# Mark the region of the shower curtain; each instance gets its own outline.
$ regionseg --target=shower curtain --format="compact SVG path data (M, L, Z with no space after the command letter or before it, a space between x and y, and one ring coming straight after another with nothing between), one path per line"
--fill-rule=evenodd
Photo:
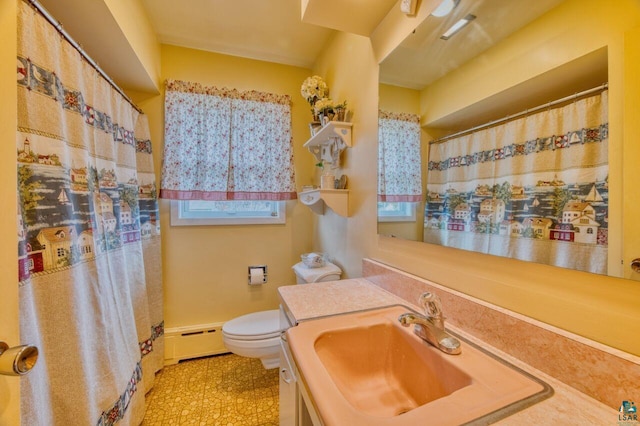
M144 416L145 395L163 361L162 289L159 222L151 146L146 118L112 87L48 21L22 1L19 8L17 74L18 97L17 160L18 186L18 237L21 340L39 348L40 356L34 368L21 382L22 423L26 425L84 425L139 424Z
M427 204L425 210L424 241L469 250L601 274L607 274L608 218L608 93L605 89L599 94L571 102L567 105L550 109L430 146L427 183Z

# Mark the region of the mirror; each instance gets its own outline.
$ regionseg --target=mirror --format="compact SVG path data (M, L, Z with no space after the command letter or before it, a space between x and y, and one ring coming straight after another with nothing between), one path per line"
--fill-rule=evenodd
M420 118L423 195L427 192L427 165L430 141L469 129L549 103L601 85L608 82L608 52L606 46L566 60L560 61L553 67L541 67L539 72L529 69L514 69L512 74L501 73L497 79L513 76L512 82L492 80L488 74L504 56L494 53L509 50L512 58L528 54L533 42L521 33L535 26L544 14L563 4L564 0L544 0L533 2L525 0L486 0L478 1L460 0L451 14L440 18L429 16L380 64L379 110L387 112L417 114ZM425 234L425 199L424 201L407 205L388 203L378 203L378 233L416 241L427 241ZM458 20L469 15L476 16L464 29L444 41L439 37ZM457 87L452 91L447 79L473 83L476 79L483 87ZM522 63L531 69L531 58L524 58ZM510 66L518 67L518 60L510 60ZM562 54L548 51L550 56ZM519 49L520 41L527 45Z

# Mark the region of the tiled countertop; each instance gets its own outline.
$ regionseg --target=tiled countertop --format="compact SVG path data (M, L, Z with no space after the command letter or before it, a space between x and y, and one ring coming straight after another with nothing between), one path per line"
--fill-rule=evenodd
M398 304L406 304L404 300L362 278L344 280L282 287L278 289L283 305L291 323L296 324L302 321L315 318L367 309L376 308Z
M286 313L293 324L319 317L400 304L420 310L417 306L383 289L364 278L358 278L339 281L301 285L280 287L278 291ZM546 382L554 388L554 396L495 423L499 425L571 425L575 424L592 425L618 425L618 412L602 403L551 377L509 355L490 346L459 329L448 324L447 327L471 341Z

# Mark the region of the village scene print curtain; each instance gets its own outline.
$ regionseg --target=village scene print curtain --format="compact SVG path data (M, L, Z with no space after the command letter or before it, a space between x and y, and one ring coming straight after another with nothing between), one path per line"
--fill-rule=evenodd
M607 274L608 216L608 127L607 93L605 89L599 94L571 102L567 105L547 110L430 146L427 183L427 201L425 207L424 242L601 274Z
M46 19L24 2L20 2L18 17L17 90L18 118L16 138L18 186L17 191L17 242L19 275L14 278L19 289L21 340L39 348L38 361L30 373L21 379L21 420L24 425L67 424L108 426L114 424L139 425L144 417L145 394L152 386L156 372L164 365L164 332L159 218L151 144L147 119L116 91Z

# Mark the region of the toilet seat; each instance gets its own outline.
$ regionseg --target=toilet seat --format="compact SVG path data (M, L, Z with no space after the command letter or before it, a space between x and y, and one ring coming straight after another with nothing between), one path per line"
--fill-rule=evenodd
M229 338L240 341L263 340L269 339L275 337L279 337L282 332L280 325L279 310L271 310L252 313L241 316L224 323L222 329L224 335Z

